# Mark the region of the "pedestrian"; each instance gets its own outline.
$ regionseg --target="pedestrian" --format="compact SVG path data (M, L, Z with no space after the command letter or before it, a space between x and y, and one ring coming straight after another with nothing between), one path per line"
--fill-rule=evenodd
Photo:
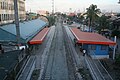
M83 48L83 56L85 56L86 52L85 48L84 50Z

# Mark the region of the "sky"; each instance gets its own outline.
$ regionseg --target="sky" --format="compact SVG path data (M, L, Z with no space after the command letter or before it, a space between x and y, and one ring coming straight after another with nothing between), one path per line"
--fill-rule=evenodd
M74 11L78 12L82 12L86 10L86 8L87 8L92 4L93 4L97 5L99 9L103 12L120 12L120 4L118 4L118 1L120 0L54 0L55 12L71 12L69 11L74 12ZM26 2L26 11L30 11L31 10L33 12L37 12L39 10L46 10L51 12L52 10L52 0L28 0L24 1ZM71 11L70 9L71 7Z

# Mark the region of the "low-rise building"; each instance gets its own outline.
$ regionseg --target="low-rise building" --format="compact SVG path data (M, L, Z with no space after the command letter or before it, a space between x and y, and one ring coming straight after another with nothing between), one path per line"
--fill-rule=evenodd
M83 32L76 28L71 28L71 30L77 41L76 40L77 44L78 44L82 47L81 48L86 50L88 55L89 55L94 59L98 59L109 58L111 53L109 49L110 49L110 46L112 46L112 47L116 45L116 42L114 42L106 38L99 34L95 33Z
M48 16L49 14L49 12L44 10L39 10L37 13L37 14L45 16Z

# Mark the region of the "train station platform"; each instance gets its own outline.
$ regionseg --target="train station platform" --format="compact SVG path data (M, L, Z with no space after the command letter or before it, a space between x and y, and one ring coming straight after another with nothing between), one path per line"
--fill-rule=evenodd
M29 41L29 44L33 45L34 44L41 44L43 41L45 37L49 31L49 28L45 28L37 34L33 39Z
M76 39L75 43L76 42L78 44L80 44L80 48L83 49L85 49L88 55L89 55L94 59L98 59L111 58L110 54L113 54L113 51L110 52L109 49L110 51L110 47L109 46L113 47L117 44L115 42L110 40L99 34L95 33L83 32L76 28L70 28L71 31Z
M116 43L106 38L99 34L95 33L83 32L76 28L72 28L70 29L73 34L76 38L77 39L77 43L90 44L95 44L108 45L115 45Z

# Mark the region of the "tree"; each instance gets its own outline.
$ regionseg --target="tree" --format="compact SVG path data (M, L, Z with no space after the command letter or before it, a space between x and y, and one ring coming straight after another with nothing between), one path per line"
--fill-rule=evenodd
M87 15L87 17L89 24L89 32L90 30L90 26L93 26L93 24L98 17L99 17L98 14L100 14L100 9L97 8L97 5L92 5L94 4L90 5L90 7L86 9L88 11L83 15Z
M79 18L79 22L83 23L84 17L84 15L80 15Z
M68 16L66 14L62 14L62 17L65 18Z
M49 26L51 26L55 24L55 16L47 16L47 18L49 22Z
M99 16L98 23L97 22L98 26L96 27L99 31L103 30L104 32L104 29L109 29L109 26L110 22L108 21L108 17L104 15L103 14L100 18Z

